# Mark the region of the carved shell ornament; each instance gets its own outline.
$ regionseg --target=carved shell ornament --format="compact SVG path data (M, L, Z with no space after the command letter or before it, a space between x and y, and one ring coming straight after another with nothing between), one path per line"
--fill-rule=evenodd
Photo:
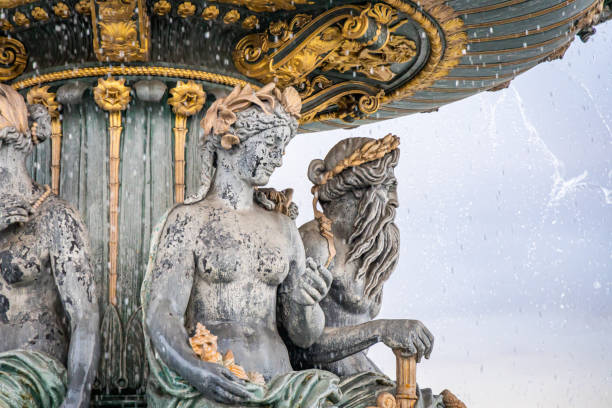
M210 107L201 123L205 135L222 135L221 140L221 144L223 148L229 150L235 145L239 143L238 137L230 132L232 125L236 122L237 118L236 113L244 110L252 105L256 105L260 107L264 113L269 114L273 113L276 101L280 102L285 111L297 119L300 119L301 103L301 99L297 91L291 87L286 88L282 93L274 83L269 83L258 91L254 91L249 84L243 87L237 85L227 97L216 100Z

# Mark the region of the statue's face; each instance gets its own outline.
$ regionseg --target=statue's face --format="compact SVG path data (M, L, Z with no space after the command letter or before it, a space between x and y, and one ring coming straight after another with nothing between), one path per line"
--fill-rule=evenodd
M291 129L287 126L282 126L269 129L250 137L242 143L238 160L238 166L241 178L250 182L255 186L262 186L267 184L274 170L282 165L282 158L287 144L291 138Z
M397 190L397 185L398 183L394 173L394 168L389 169L389 175L383 184L385 188L386 196L386 204L390 205L397 208L399 204Z

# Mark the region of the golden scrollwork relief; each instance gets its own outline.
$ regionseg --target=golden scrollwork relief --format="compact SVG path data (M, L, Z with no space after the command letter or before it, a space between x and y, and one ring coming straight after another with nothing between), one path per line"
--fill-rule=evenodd
M274 80L281 86L296 86L304 100L302 124L324 117L350 120L375 113L383 104L430 85L443 76L459 62L466 39L463 23L454 11L441 0L422 1L419 9L401 0L383 0L375 4L338 6L316 17L305 14L297 14L289 21L273 21L264 32L247 35L238 42L233 54L235 67L243 74L264 83ZM420 45L424 37L426 46Z
M14 38L0 37L0 81L7 81L15 78L21 74L24 71L27 64L27 55L26 50L23 44Z
M150 34L148 17L146 10L145 0L132 0L128 1L120 0L91 0L91 12L94 42L94 48L99 61L116 61L120 62L141 61L147 61L149 57Z
M187 118L199 112L202 108L206 100L206 94L201 85L191 81L184 82L179 81L177 85L170 90L171 97L168 100L175 114L175 124L174 128L175 148L174 162L175 166L175 202L180 203L184 202L185 190L185 146L187 131Z
M131 99L130 88L125 85L125 79L116 79L111 77L107 79L99 78L98 84L94 89L94 99L98 106L109 113L109 123L108 130L110 139L109 148L110 174L109 182L110 192L109 204L110 222L109 245L109 263L110 267L109 278L109 302L116 306L118 242L119 230L118 220L119 200L119 177L120 151L122 127L122 118L121 111L125 110Z
M7 19L4 18L0 19L0 28L1 30L8 31L12 29L13 27L11 23L7 20Z
M32 88L27 94L27 100L29 104L41 104L47 109L51 117L51 144L52 156L51 160L52 180L52 190L54 194L59 195L59 190L61 163L61 151L62 129L61 118L59 110L60 106L56 99L56 94L49 91L50 86L38 86Z
M228 4L245 7L254 12L271 12L283 10L295 10L297 5L301 5L314 4L314 1L304 0L212 0Z

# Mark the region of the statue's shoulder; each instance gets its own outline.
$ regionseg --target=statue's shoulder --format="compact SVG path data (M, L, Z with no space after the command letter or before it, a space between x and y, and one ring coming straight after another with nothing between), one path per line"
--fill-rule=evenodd
M316 261L323 262L328 259L328 247L327 240L320 234L319 223L314 219L304 224L298 229L304 246L306 256L315 259Z
M40 210L43 222L59 223L58 226L71 226L81 230L85 229L81 213L71 204L58 196L52 195L40 206Z

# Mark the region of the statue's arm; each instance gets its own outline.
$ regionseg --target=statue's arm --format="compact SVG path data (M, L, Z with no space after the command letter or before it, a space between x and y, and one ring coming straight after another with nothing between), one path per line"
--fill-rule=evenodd
M198 359L188 343L189 336L184 326L184 318L192 289L195 269L194 253L189 247L189 243L193 238L188 230L190 221L188 215L177 214L176 209L169 217L159 244L151 280L149 304L145 312L146 319L145 326L154 347L164 363L207 397L222 403L233 404L242 402L251 395L229 371L219 365L205 362Z
M320 337L325 326L325 317L319 302L328 293L332 280L332 274L322 264L318 264L311 258L306 258L303 245L295 226L290 233L290 242L295 249L294 259L291 264L288 276L278 289L278 300L279 320L292 342L300 347L309 347Z
M99 337L99 297L89 257L89 243L87 233L78 213L70 207L61 207L53 212L52 241L50 247L50 253L51 265L55 280L71 329L71 336L68 355L67 369L68 375L68 391L63 406L70 407L88 407L91 388L97 371L100 350Z

